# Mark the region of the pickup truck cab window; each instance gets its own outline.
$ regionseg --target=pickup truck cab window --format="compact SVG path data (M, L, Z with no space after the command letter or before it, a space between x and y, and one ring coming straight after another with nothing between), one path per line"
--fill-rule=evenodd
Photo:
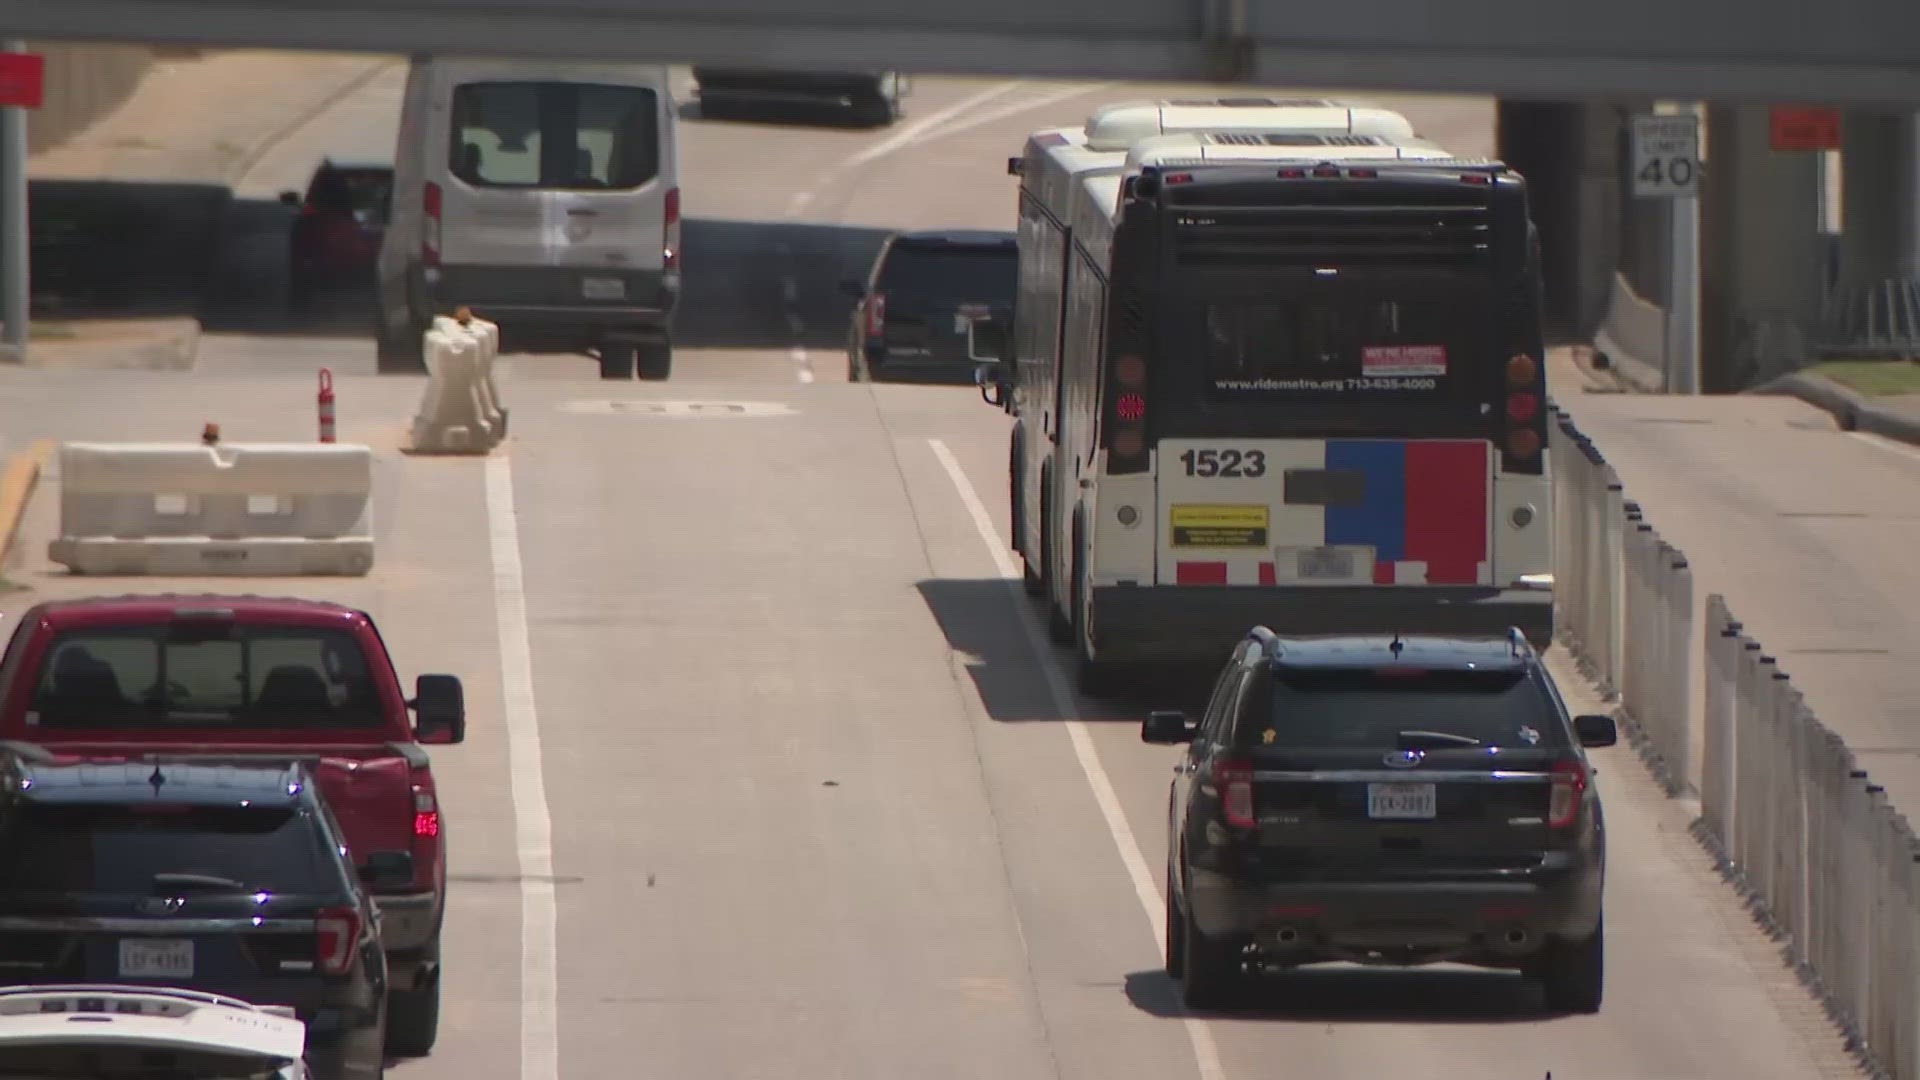
M179 632L175 627L163 625L71 631L53 639L30 706L42 728L163 725L232 726L263 728L379 728L387 722L364 652L351 634L333 629L256 626L224 626L218 635Z

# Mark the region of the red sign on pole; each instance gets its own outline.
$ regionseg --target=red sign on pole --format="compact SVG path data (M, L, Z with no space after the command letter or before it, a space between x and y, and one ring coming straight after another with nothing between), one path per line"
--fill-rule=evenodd
M0 52L0 107L39 109L43 103L44 85L44 58L37 54Z
M1839 109L1807 107L1775 107L1770 110L1770 148L1776 151L1836 151L1842 149L1841 114Z

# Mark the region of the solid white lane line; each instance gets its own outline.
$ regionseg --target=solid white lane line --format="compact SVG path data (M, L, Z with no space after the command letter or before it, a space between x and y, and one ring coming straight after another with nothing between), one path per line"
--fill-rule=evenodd
M1072 693L1053 657L1050 643L1035 620L1021 584L1021 571L959 463L942 440L929 438L928 444L946 471L998 569L1032 653L1041 659L1052 703L1065 722L1073 749L1151 927L1157 952L1165 941L1164 901L1154 883L1142 849L1127 820ZM1201 1080L1226 1080L1217 1045L1203 1019L1186 1015L1183 1021Z
M540 733L533 683L529 625L509 457L495 456L486 461L486 498L501 665L501 681L507 733L521 900L520 1029L520 1080L558 1080L556 922L551 821L544 786Z

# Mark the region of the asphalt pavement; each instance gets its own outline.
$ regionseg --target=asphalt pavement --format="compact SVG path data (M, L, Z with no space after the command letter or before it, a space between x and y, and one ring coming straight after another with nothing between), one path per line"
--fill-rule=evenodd
M1287 981L1233 1017L1185 1017L1159 959L1166 798L1174 752L1138 741L1142 706L1082 702L1044 638L1006 554L1006 419L968 387L847 384L845 305L831 288L891 227L1012 227L1016 197L1003 165L1032 127L1078 123L1095 103L1175 90L923 79L902 121L881 131L689 120L682 129L691 317L670 383L602 383L585 357L509 357L502 381L514 438L490 459L417 459L395 451L424 379L372 376L372 345L353 329L207 337L192 375L0 371L0 426L10 437L192 438L204 419L222 420L229 439L311 438L315 368L336 372L342 438L376 445L378 568L368 580L241 583L247 589L345 597L372 608L404 673L453 670L468 679L469 742L436 750L454 867L443 1035L433 1057L397 1066L396 1077L559 1076L1245 1080L1267 1077L1614 1080L1790 1080L1857 1075L1830 1028L1687 834L1686 808L1662 797L1628 748L1598 753L1610 834L1607 1007L1596 1016L1548 1017L1519 978L1460 970L1312 973ZM362 159L391 151L391 78L327 111L256 166L267 188L326 154ZM1492 145L1490 102L1379 97L1461 154ZM73 582L48 573L41 556L54 522L50 485L26 522L28 564L8 574L43 592L235 586L233 582ZM1563 662L1555 663L1578 711L1597 705ZM1724 552L1674 536L1701 565ZM661 402L747 405L686 413ZM1612 432L1666 431L1622 419ZM1889 458L1889 478L1920 466Z

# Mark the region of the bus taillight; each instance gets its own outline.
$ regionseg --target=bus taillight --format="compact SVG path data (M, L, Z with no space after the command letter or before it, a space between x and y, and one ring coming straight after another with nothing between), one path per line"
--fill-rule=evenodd
M1124 354L1113 360L1112 385L1109 396L1107 473L1112 474L1143 473L1147 468L1145 421L1148 407L1146 395L1147 367L1143 358L1133 354Z
M1541 364L1532 354L1524 352L1511 356L1505 365L1506 397L1505 411L1507 432L1501 466L1503 473L1540 476L1545 468L1540 453L1544 437L1544 420L1542 409Z

